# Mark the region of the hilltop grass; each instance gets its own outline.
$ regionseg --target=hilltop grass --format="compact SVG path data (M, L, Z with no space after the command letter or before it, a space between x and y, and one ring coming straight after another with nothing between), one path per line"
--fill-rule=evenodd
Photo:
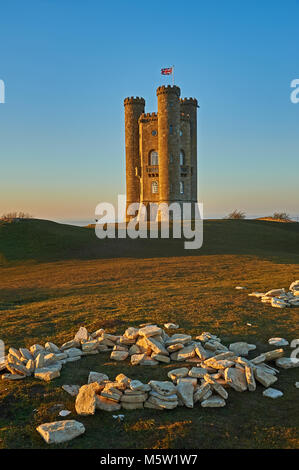
M47 339L59 344L72 338L79 326L84 325L91 331L103 327L113 333L121 333L129 326L136 326L144 322L164 323L172 320L180 324L180 332L187 332L194 336L205 330L219 335L225 344L237 341L247 341L257 345L257 350L251 356L272 348L266 342L272 336L281 336L291 340L298 337L299 309L274 309L246 295L253 290L263 291L275 287L288 287L293 280L298 279L298 250L299 232L296 224L242 221L209 221L205 223L204 248L195 254L192 250L188 253L173 241L168 244L162 240L147 243L138 245L136 251L130 241L106 241L106 252L102 242L96 239L92 248L88 245L93 238L93 230L62 226L41 221L33 221L19 233L20 224L3 229L12 231L9 239L0 228L0 250L7 261L5 266L0 269L0 336L8 346L29 346L35 342L43 344ZM57 403L72 411L70 418L78 419L86 426L86 434L64 445L50 447L80 448L299 448L299 420L298 389L293 385L298 379L298 370L280 371L277 388L284 392L284 396L277 401L262 397L263 387L259 385L256 392L241 394L230 390L226 408L220 409L204 409L197 405L193 410L182 408L164 412L149 410L125 411L125 421L114 420L111 413L98 411L94 417L77 417L74 410L74 400L60 388L65 383L86 384L89 370L104 371L113 379L120 371L139 380L166 379L167 371L179 364L154 367L131 367L128 362L114 363L105 352L64 366L60 378L48 384L32 378L19 382L0 381L0 448L47 448L35 429L41 423L59 419ZM237 285L247 286L246 291L235 291ZM98 259L91 259L94 251L98 249ZM69 236L67 250L64 237ZM109 259L110 251L116 256Z

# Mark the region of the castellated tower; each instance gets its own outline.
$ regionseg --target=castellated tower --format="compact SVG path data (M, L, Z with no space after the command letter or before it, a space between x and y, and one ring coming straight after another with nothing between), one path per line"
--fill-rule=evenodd
M145 101L142 97L124 99L125 113L126 174L127 194L127 206L132 203L143 203L147 208L151 202L158 204L163 203L170 204L174 202L182 203L187 202L197 203L197 100L193 98L180 99L180 88L176 86L161 86L157 89L158 113L144 113ZM127 214L127 220L133 217Z

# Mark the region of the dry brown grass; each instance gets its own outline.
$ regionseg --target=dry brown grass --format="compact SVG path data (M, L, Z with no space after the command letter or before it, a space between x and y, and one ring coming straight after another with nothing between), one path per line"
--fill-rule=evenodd
M257 352L271 349L266 342L270 336L283 336L290 340L298 337L299 309L274 309L246 295L253 290L263 291L275 287L288 287L291 281L298 278L298 264L279 263L254 256L228 254L145 259L76 260L6 267L0 270L0 307L1 311L0 336L8 346L29 346L35 342L55 341L59 344L71 338L80 325L86 325L90 331L102 327L112 332L122 332L127 327L150 321L162 324L168 321L179 322L182 331L195 335L204 330L220 335L226 343L242 340L257 344ZM294 386L297 376L296 370L280 372L278 387L285 395L277 402L262 397L262 386L254 393L239 394L231 390L227 406L223 409L181 408L168 412L157 412L150 410L126 412L124 423L114 420L109 413L99 412L93 417L79 419L86 425L86 434L64 446L71 448L193 448L256 448L299 447L298 426L299 422L298 391ZM108 354L99 354L65 366L60 378L47 385L31 378L21 383L0 382L0 447L45 447L34 428L41 423L57 419L58 413L52 407L58 402L74 413L74 400L59 388L64 383L85 383L89 370L106 371L111 378L121 371L132 377L147 381L151 378L164 379L171 366L162 366L150 368L132 367L127 363L112 363ZM244 291L235 291L237 284L249 288Z

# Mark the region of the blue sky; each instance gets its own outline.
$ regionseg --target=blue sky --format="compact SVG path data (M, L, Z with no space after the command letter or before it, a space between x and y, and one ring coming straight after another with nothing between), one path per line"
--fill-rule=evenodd
M168 81L160 73L160 68L174 64L176 84L181 88L182 96L195 96L200 103L198 130L198 154L199 198L204 204L205 216L221 216L236 208L255 215L270 214L277 210L285 210L292 214L299 214L298 174L299 170L299 106L290 102L290 82L299 76L298 38L299 1L264 0L166 1L124 1L104 2L96 0L2 0L0 4L0 77L6 84L6 104L0 104L0 150L1 168L0 191L0 213L12 210L28 211L37 217L54 219L88 219L93 217L95 206L102 201L115 202L118 193L125 193L125 172L123 98L134 95L146 98L147 112L156 111L156 87Z

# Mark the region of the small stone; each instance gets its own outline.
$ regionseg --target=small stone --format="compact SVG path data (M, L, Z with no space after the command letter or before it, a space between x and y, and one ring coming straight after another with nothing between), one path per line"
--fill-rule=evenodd
M99 344L97 340L95 339L93 340L84 342L83 344L82 342L82 351L84 352L88 352L95 351L97 348Z
M70 359L72 357L77 357L82 355L82 353L81 349L77 348L70 348L66 350L66 353Z
M281 357L276 360L276 366L281 368L283 369L287 369L299 367L299 359L290 357L291 358L285 357Z
M151 390L151 386L148 384L143 384L141 381L137 380L131 380L129 385L131 390L134 391L147 392Z
M148 395L145 393L141 394L131 394L133 395L124 394L120 400L122 404L124 402L129 403L142 403L147 399Z
M64 417L65 417L71 414L71 411L67 410L62 410L59 412L59 416Z
M53 364L58 361L57 360L56 355L54 353L50 353L46 355L45 355L43 359L44 361L44 366L47 366Z
M194 388L192 383L188 383L184 382L186 383L179 383L177 387L177 394L186 407L191 408L193 408L193 400Z
M139 364L145 359L146 355L146 354L142 353L144 354L135 354L131 356L131 364L133 365L137 365Z
M87 329L84 327L80 327L74 338L75 341L77 341L81 342L83 340L87 340L89 339L89 335Z
M29 372L32 373L34 372L35 368L35 364L34 360L31 359L30 361L29 359L26 365L26 370L27 368Z
M268 397L274 399L278 398L282 396L283 396L283 392L280 391L276 389L270 388L269 388L264 391L263 392L263 396Z
M225 400L223 398L215 396L211 396L211 397L201 402L201 406L204 407L224 407L226 404Z
M139 335L142 336L150 337L153 336L160 335L162 332L161 328L160 328L156 325L149 325L139 329Z
M56 354L60 354L61 352L59 348L53 343L51 342L47 342L45 345L45 349L49 352Z
M42 368L44 365L44 354L43 352L38 354L35 360L35 368L38 369Z
M249 344L245 342L237 342L229 345L229 350L233 352L237 355L242 356L247 356L249 352L256 349L256 346L252 344Z
M254 374L252 367L246 365L245 368L245 375L247 383L248 390L251 391L255 391L256 389L256 384Z
M289 343L286 339L277 337L279 338L270 338L268 341L269 344L275 346L279 347L283 346L287 346Z
M288 303L281 299L279 299L275 297L274 296L271 300L271 306L277 308L284 308L288 306Z
M295 387L299 389L299 382L296 382L295 385Z
M19 350L23 358L29 361L29 360L33 360L34 359L33 356L27 348L20 348Z
M139 329L133 327L129 327L124 333L124 337L125 335L128 339L133 340L137 339L137 338L139 334Z
M277 377L271 374L266 372L259 367L256 367L254 370L255 379L264 386L267 387L268 387L273 384L278 380Z
M192 339L190 335L182 334L176 334L167 339L166 344L166 346L170 346L179 343L184 344L188 343Z
M177 358L179 361L182 360L187 360L191 358L195 357L196 354L195 349L196 345L194 344L190 344L192 345L187 346L182 349L178 351Z
M60 376L60 371L57 369L53 369L49 367L44 367L46 368L35 369L34 377L48 382Z
M155 366L159 364L159 362L153 359L149 356L145 356L141 363L141 365L148 366Z
M172 323L168 323L164 324L164 327L167 329L178 329L179 327L179 325Z
M138 354L142 353L141 352L140 348L135 344L131 346L129 350L129 354L130 356Z
M160 354L154 354L154 352L151 356L152 359L159 362L166 363L170 363L170 358L171 357Z
M91 334L92 338L96 338L102 336L104 334L105 330L103 329L99 329L97 330Z
M120 403L113 400L110 400L101 396L96 395L96 408L101 410L106 411L112 412L113 411L117 411L121 409L121 405Z
M36 358L39 353L44 352L45 352L45 351L44 347L38 344L35 344L30 347L30 351L34 358Z
M168 381L161 381L151 380L149 383L149 384L153 390L154 390L161 395L166 396L176 393L176 388L174 384L172 382Z
M77 421L73 420L66 420L49 423L45 423L41 425L36 428L39 433L48 444L58 444L69 441L81 435L85 432L85 428L83 424Z
M173 409L177 407L178 405L178 401L168 401L162 400L156 396L152 395L151 395L147 401L144 406L146 407L146 404L153 405L159 409Z
M207 371L205 368L199 367L192 367L189 372L188 375L193 378L203 378Z
M1 376L3 380L18 380L25 379L26 377L26 375L13 374L7 373Z
M129 355L129 352L127 351L112 351L110 358L113 360L120 361L126 360Z
M193 396L194 402L195 403L199 402L197 401L202 401L207 395L207 393L211 391L211 385L206 382L203 383L203 384L198 387L195 391ZM212 395L212 392L211 393Z
M115 381L120 383L123 384L128 387L131 381L132 380L125 375L121 373L116 376Z
M89 374L88 380L88 384L98 382L96 383L101 384L105 381L110 379L109 378L106 374L92 371Z
M239 392L243 392L247 390L247 385L245 373L244 371L236 368L226 368L224 372L224 377L227 384L229 385L235 390Z
M154 353L168 356L169 354L169 353L166 349L161 342L158 341L153 337L146 339L147 344L151 349Z
M176 380L176 379L181 377L185 377L188 375L189 369L185 367L183 368L174 369L168 372L168 377L172 380Z
M75 407L77 414L85 416L89 415L93 415L95 413L96 405L96 393L100 387L98 383L92 383L87 385L83 385L79 390L79 392L76 398Z
M65 391L70 395L74 397L78 395L80 387L79 385L63 385L62 388Z
M280 358L284 355L284 350L282 349L277 349L262 354L258 356L251 360L251 362L255 365L261 364L261 363L274 360Z
M181 343L178 343L171 345L167 347L167 351L171 353L183 349L184 345Z
M80 344L80 341L75 340L71 340L65 343L61 346L61 350L64 351L74 348L79 348Z
M205 349L201 344L197 343L196 346L195 351L197 355L202 361L206 360L209 356L208 352Z

